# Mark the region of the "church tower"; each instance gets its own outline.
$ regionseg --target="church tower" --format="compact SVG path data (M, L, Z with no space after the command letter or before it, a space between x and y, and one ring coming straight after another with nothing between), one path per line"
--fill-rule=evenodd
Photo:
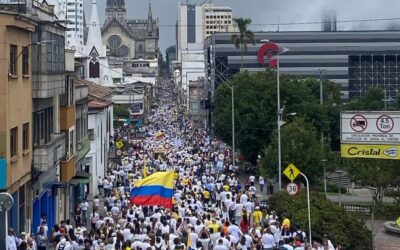
M87 63L86 72L86 76L85 78L98 84L103 85L110 85L112 82L112 78L106 54L106 46L104 46L102 42L101 31L99 20L96 0L92 0L92 7L90 21L88 24L89 27L88 32L87 42L85 46L85 55L89 57Z
M156 49L158 46L157 41L158 33L156 29L154 27L154 21L152 16L152 12L151 5L149 2L148 16L147 20L146 33L147 31L146 38L146 55L147 59L154 59L157 57L157 53Z
M109 18L116 17L120 19L125 20L126 18L126 13L125 0L107 0L106 7L106 17Z

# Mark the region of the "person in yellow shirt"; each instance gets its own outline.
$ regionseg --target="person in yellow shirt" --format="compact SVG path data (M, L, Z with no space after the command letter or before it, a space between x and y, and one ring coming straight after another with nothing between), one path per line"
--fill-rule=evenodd
M284 228L286 226L289 228L291 228L290 225L291 227L291 223L290 220L285 216L283 216L284 220L283 218L282 224L282 228Z
M213 229L213 231L214 233L219 232L219 227L217 223L215 218L213 218L211 224L207 227Z
M205 202L203 203L208 205L210 200L210 193L206 188L203 192L204 201Z
M260 211L260 207L258 206L254 208L256 209L255 210L253 214L253 220L254 224L259 225L261 223L262 217L262 212Z

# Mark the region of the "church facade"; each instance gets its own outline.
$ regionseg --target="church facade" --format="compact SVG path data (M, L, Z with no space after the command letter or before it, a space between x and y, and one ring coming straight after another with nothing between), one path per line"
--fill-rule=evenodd
M125 0L107 0L106 11L106 18L102 30L102 38L103 44L107 46L108 53L108 57L119 58L123 58L124 60L135 59L157 59L159 52L158 42L159 40L159 24L158 19L153 20L151 6L149 3L149 7L147 19L128 19L125 4Z

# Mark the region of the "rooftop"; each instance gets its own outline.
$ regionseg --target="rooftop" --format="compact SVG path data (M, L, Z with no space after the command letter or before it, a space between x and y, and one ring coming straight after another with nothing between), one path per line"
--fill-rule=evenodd
M75 86L86 86L88 87L89 97L91 97L94 99L107 100L114 92L115 91L111 88L103 86L97 84L80 78L76 78L75 81Z
M88 102L88 108L91 109L102 109L107 108L111 103L112 105L112 102L107 100L94 99Z

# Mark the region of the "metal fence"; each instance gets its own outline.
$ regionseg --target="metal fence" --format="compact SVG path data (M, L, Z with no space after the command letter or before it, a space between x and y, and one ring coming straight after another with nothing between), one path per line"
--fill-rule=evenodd
M358 204L346 203L342 203L342 206L346 211L351 212L355 212L367 214L370 214L372 210L372 205L370 204Z

